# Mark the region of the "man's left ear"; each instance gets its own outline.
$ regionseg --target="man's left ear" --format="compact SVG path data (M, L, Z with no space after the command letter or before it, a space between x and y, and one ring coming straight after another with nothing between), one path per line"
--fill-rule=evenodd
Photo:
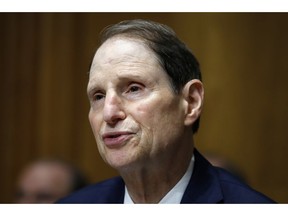
M182 91L185 103L185 119L184 123L187 127L188 126L192 125L199 117L201 113L203 104L204 94L204 90L203 85L201 81L197 79L194 79L187 82Z

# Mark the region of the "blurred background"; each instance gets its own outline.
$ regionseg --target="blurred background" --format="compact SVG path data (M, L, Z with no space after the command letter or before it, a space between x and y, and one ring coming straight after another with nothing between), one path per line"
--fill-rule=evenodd
M92 183L117 175L115 171L108 167L100 158L88 120L89 104L86 93L89 66L98 43L99 33L105 26L127 19L141 18L149 19L167 24L175 30L180 39L187 43L198 59L201 65L205 90L205 100L200 129L196 137L196 146L201 152L220 156L232 163L241 172L248 184L280 203L288 203L288 79L288 14L274 13L15 13L0 13L0 101L0 203L14 203L16 182L20 172L26 164L39 158L55 157L65 160L81 169Z

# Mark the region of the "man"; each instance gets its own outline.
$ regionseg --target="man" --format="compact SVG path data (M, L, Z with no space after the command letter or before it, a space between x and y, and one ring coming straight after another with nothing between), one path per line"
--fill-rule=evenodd
M123 21L104 30L101 44L94 57L90 70L89 82L87 89L91 107L89 114L90 123L101 155L105 162L117 170L121 176L91 186L59 201L61 203L268 203L273 201L242 183L225 171L214 167L202 157L194 147L193 134L197 132L203 103L204 91L198 62L186 45L180 41L169 27L154 22L142 20L133 20L131 21Z
M53 203L62 197L66 196L72 192L81 188L87 185L86 179L80 171L70 165L59 160L52 160L45 159L41 160L38 160L27 166L20 175L19 180L17 187L17 191L15 199L16 203Z

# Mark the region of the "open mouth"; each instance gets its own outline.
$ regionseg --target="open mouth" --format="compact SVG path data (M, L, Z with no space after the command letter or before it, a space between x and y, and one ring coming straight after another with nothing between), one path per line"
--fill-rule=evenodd
M116 135L111 135L105 138L116 138L122 135L120 134L114 134Z

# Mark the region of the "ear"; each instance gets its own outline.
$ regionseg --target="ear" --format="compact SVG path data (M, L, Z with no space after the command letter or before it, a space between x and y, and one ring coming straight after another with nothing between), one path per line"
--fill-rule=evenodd
M186 84L183 89L182 92L184 98L185 106L185 119L184 123L187 127L188 126L192 125L200 116L202 110L204 95L204 90L203 85L201 81L197 79L192 79L194 80L191 80L187 83Z

